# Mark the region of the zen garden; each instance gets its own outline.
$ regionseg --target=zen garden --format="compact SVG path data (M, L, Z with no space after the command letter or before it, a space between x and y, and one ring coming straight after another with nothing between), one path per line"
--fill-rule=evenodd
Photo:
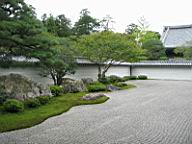
M162 129L166 129L168 123L179 125L174 118L170 123L171 114L176 114L176 110L179 111L176 117L181 125L190 125L189 130L185 135L189 140L191 135L191 121L186 124L182 121L188 121L191 117L191 108L187 109L186 105L192 100L188 96L191 83L188 81L181 81L183 87L178 86L178 81L160 81L156 79L168 79L176 73L171 73L166 77L171 70L164 71L161 69L172 69L176 71L177 67L176 60L189 61L188 65L191 66L192 50L190 47L170 49L166 49L165 44L168 37L162 39L160 33L149 29L149 25L143 16L138 20L138 24L133 23L129 23L124 33L116 32L112 26L114 19L108 15L101 19L94 18L88 9L82 9L76 22L73 25L71 21L66 15L62 14L55 16L51 14L43 14L41 18L38 18L34 7L28 4L23 0L0 0L0 64L0 144L16 143L20 144L29 143L59 143L63 144L94 143L157 143L156 139L161 143L178 143L178 141L171 141L181 133L186 133L185 129L181 127L178 132L172 131L171 126L167 131L168 138L164 139L160 132ZM177 75L176 79L189 74L183 72L187 66L178 68L183 70L182 76ZM191 142L182 140L182 144ZM169 27L169 31L177 29ZM186 99L178 97L183 95ZM81 139L78 135L82 135ZM162 78L157 77L162 75Z

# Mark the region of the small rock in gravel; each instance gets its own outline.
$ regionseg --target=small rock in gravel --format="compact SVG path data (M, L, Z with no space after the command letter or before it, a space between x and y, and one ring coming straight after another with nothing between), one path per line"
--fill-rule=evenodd
M89 93L91 94L87 94L81 98L83 99L81 100L95 100L102 97L108 97L104 94L100 93Z
M116 91L121 89L117 87L112 85L112 84L108 85L107 84L106 89L109 91Z

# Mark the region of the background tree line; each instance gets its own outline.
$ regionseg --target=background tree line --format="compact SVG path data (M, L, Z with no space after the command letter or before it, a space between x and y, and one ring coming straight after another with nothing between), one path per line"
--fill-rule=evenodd
M165 50L160 40L160 36L157 32L149 31L146 22L143 18L139 21L139 25L133 24L128 25L128 26L124 33L119 33L113 32L112 24L115 22L109 15L100 20L92 17L90 12L86 9L82 9L78 20L73 26L70 19L63 14L56 16L44 14L41 20L38 19L36 15L35 10L32 6L25 3L24 0L0 0L0 58L2 62L8 61L11 62L13 56L24 56L27 58L35 58L39 59L40 65L43 69L43 76L51 76L55 85L59 85L62 83L62 79L65 75L74 74L76 66L76 59L80 57L86 58L98 66L98 79L104 78L106 73L113 63L117 62L132 62L144 59L147 60L155 60L165 58Z

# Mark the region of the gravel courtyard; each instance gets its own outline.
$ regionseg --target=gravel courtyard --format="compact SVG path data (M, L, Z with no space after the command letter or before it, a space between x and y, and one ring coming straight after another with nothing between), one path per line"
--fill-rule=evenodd
M58 116L51 118L40 124L31 128L9 132L0 134L0 144L192 144L192 82L188 81L166 81L148 80L146 81L138 81L130 82L135 84L138 87L130 90L118 91L106 94L111 97L106 103L98 105L91 105L74 107L68 112Z

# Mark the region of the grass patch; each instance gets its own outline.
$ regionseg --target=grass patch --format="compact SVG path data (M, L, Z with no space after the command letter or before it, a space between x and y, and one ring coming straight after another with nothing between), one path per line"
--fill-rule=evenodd
M85 93L68 93L70 94L65 94L61 96L52 98L49 103L40 107L31 109L29 108L24 110L26 111L19 113L7 113L2 110L2 106L0 104L0 132L2 132L14 130L24 128L31 127L40 123L44 121L50 117L58 115L63 113L67 111L74 106L82 105L95 104L99 104L104 102L108 100L110 98L106 97L103 97L96 100L91 101L87 101L81 100L81 97L85 95Z
M107 91L106 86L106 85L100 82L95 82L93 83L92 83L88 85L87 86L88 91L91 92L96 92Z
M121 90L131 89L132 88L136 88L136 86L131 84L127 84L127 86L123 86L122 85Z

